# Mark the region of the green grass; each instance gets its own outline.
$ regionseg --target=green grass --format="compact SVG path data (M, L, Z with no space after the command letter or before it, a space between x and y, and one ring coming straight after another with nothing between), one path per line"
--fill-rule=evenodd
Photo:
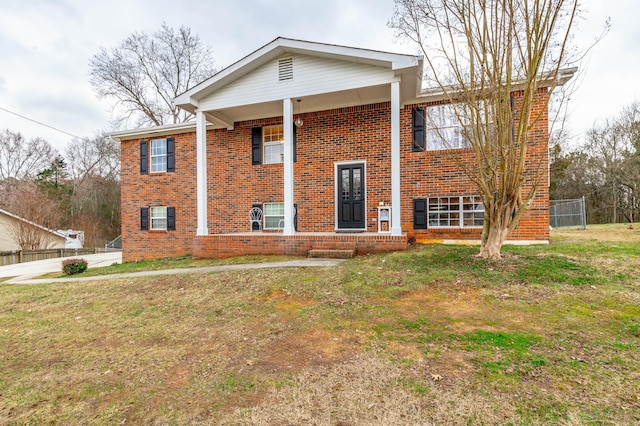
M73 275L69 275L58 273L51 273L43 275L41 278L89 277L116 274L155 270L202 267L224 265L254 263L284 261L298 259L298 257L282 255L248 256L241 256L223 259L194 259L189 255L179 257L120 263L115 263L109 266L97 268L90 268L81 274Z
M0 423L7 424L323 424L640 424L640 317L637 234L623 234L623 227L554 233L551 246L505 247L502 261L485 261L473 257L478 248L461 246L418 246L405 252L358 257L337 268L270 269L140 278L129 278L24 286L0 285ZM108 273L165 268L202 266L217 263L183 258L114 266ZM273 257L231 259L224 262L256 262ZM622 235L618 241L607 236L610 231Z

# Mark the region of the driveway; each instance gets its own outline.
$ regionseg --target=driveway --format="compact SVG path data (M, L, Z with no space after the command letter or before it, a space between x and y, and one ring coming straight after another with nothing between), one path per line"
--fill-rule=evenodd
M0 266L0 278L5 277L20 277L25 279L51 272L58 272L62 273L62 261L66 259L75 258L82 258L88 261L88 267L92 268L108 266L113 264L122 262L122 252L108 252L95 254L48 259L44 260L20 263L11 265Z

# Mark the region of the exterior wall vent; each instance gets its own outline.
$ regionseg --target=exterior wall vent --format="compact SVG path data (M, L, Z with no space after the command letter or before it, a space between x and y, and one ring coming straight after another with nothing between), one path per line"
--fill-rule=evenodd
M278 65L278 80L280 81L293 80L293 58L287 58L279 60Z

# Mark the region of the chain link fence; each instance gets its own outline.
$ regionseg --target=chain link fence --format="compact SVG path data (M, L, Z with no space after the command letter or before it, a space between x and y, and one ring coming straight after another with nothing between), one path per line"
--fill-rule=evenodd
M120 235L113 240L106 244L105 245L105 252L109 252L122 251L122 236Z
M568 227L573 227L577 229L586 229L586 214L585 201L584 196L579 199L555 200L550 200L550 226L553 228Z

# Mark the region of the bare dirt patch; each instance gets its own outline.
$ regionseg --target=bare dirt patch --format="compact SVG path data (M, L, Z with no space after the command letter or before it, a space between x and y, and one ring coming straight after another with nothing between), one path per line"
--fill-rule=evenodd
M312 329L289 336L278 341L273 345L267 348L264 353L255 363L256 366L272 371L298 371L303 368L331 364L349 359L363 344L361 337L355 334L344 333L331 333L325 330L317 329Z

